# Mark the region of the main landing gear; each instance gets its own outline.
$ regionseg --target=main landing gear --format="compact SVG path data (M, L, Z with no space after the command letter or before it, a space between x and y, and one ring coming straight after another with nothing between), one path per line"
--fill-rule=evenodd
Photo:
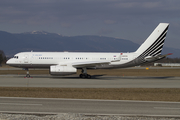
M87 74L87 69L86 68L82 68L82 73L78 76L81 78L86 78L90 79L91 77L91 75Z
M30 78L29 69L27 68L24 69L27 71L26 74L26 78Z

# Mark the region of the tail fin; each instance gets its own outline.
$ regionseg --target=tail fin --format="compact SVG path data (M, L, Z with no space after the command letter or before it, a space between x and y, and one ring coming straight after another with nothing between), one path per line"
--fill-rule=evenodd
M169 24L167 23L160 23L151 34L146 40L137 50L138 51L134 52L140 55L139 57L143 58L147 56L155 56L160 55L163 47L166 36L168 30Z

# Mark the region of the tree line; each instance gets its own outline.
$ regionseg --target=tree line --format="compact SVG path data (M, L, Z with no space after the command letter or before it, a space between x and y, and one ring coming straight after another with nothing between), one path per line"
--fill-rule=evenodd
M5 64L7 60L7 59L3 51L1 49L0 51L0 65L3 64Z

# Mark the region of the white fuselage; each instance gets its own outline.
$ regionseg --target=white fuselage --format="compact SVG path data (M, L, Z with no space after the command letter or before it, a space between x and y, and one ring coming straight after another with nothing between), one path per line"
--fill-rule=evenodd
M72 65L73 63L88 62L97 62L101 63L102 61L102 65L97 65L92 67L99 68L112 67L118 65L124 64L129 62L130 61L131 61L137 57L137 54L133 53L101 53L83 52L23 52L15 55L15 57L10 59L6 64L11 63L10 65L15 67L30 68L48 68L52 65L59 65L63 66L68 65ZM109 62L109 64L103 64L103 62Z

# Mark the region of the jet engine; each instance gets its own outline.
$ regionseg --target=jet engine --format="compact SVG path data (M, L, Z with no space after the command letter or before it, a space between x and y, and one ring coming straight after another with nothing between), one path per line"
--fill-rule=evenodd
M62 66L57 65L53 66L50 66L50 74L53 75L67 75L76 74L77 70L77 69L71 66Z

